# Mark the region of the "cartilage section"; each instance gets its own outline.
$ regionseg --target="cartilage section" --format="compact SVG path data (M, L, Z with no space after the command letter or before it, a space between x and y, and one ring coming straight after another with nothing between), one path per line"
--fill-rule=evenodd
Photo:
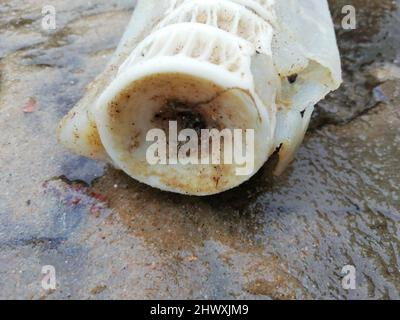
M273 25L276 19L274 14L273 7L275 3L275 0L230 0L236 3L251 10L262 18ZM191 0L170 0L171 4L166 14L169 14L177 8L186 3L191 2ZM218 0L213 2L219 2Z
M215 0L196 0L186 2L174 10L169 14L157 25L156 29L161 29L169 25L180 23L199 23L208 25L225 31L248 41L253 44L257 52L271 55L271 46L273 34L273 29L271 25L263 19L245 7L227 0L213 1Z
M253 82L251 71L251 57L255 51L254 47L247 41L229 34L222 30L206 25L195 23L180 23L165 27L153 33L140 44L120 68L119 72L120 74L131 68L152 60L157 64L157 59L164 57L175 57L181 59L187 58L217 66L239 77L245 82L249 84Z

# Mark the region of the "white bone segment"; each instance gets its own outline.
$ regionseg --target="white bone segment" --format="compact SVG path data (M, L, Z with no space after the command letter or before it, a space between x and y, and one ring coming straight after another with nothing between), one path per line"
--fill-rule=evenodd
M95 112L97 125L103 145L114 163L131 176L140 181L163 190L200 195L205 195L229 189L249 179L265 162L273 150L273 142L276 118L275 108L266 108L256 93L251 68L251 58L255 53L255 47L249 42L215 27L198 23L177 23L158 30L141 42L121 67L117 77L99 98ZM204 128L241 129L255 129L255 145L259 152L255 158L253 172L245 176L236 176L234 165L213 166L209 165L151 165L146 162L145 156L149 146L145 141L145 133L154 128L167 127L167 121L158 120L175 109L172 105L166 112L165 105L179 103L180 112L192 112L196 118L204 119ZM183 104L190 106L182 108Z
M255 174L275 151L279 147L279 161L274 174L281 174L293 159L306 133L315 105L330 92L337 89L342 84L340 58L327 0L138 0L133 16L119 45L107 68L87 89L87 93L63 120L58 128L58 139L66 148L80 155L109 162L139 181L163 190L199 196L219 193L238 186ZM168 121L177 118L180 125L224 129L255 129L255 157L253 171L244 177L236 174L237 165L149 164L145 156L150 144L146 140L146 133L155 128L166 128Z

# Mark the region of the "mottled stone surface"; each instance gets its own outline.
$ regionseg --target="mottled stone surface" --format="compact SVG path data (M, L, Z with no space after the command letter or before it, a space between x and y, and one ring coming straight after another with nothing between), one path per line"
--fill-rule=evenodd
M345 79L342 89L320 104L311 130L293 165L281 178L271 176L272 159L253 180L237 189L218 196L203 198L186 197L164 193L139 184L122 173L99 163L72 155L57 145L54 132L59 120L82 96L86 85L103 69L118 42L134 6L133 0L51 1L57 10L57 31L49 32L41 30L41 8L47 1L2 0L0 7L0 298L39 299L104 298L254 298L258 299L307 298L347 299L400 298L400 162L399 1L331 1L343 56ZM342 4L354 3L358 11L358 29L353 31L340 30ZM341 268L349 263L357 268L357 290L347 291L341 287ZM52 292L43 291L41 269L45 265L54 265L57 273L57 289Z

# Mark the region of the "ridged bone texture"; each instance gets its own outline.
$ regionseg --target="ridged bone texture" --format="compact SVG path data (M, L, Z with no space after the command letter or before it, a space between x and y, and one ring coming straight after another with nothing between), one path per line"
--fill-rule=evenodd
M235 187L246 181L258 171L274 152L278 152L279 160L275 173L280 175L291 162L305 135L315 104L341 85L340 59L328 4L323 0L139 0L130 23L109 65L88 88L84 97L61 122L58 131L58 139L65 147L78 154L111 163L137 180L162 190L199 196L219 193ZM199 159L199 164L179 163L170 152L168 163L149 163L146 154L153 144L145 139L151 129L159 129L169 133L171 121L177 121L177 131L189 128L197 130L206 129L254 130L254 164L246 174L237 174L244 164L202 162L204 155Z

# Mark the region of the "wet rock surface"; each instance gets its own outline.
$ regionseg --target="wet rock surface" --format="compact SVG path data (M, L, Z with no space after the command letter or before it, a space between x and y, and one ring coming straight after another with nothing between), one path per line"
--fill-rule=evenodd
M134 6L133 1L53 1L57 14L57 29L51 32L43 31L41 25L43 1L12 1L0 1L0 288L0 298L54 299L59 298L140 298L254 298L258 299L335 298L349 299L400 298L400 198L400 159L399 1L331 1L343 57L345 85L320 105L313 125L293 165L282 177L272 177L273 158L251 182L225 194L204 198L185 197L157 191L134 181L122 173L99 163L72 155L57 145L54 132L59 120L82 96L86 85L103 69L118 42ZM342 6L351 3L357 8L358 28L349 32L340 28ZM51 264L56 268L57 290L49 292L43 290L41 268ZM357 273L357 290L343 290L341 269L346 265L355 265Z

